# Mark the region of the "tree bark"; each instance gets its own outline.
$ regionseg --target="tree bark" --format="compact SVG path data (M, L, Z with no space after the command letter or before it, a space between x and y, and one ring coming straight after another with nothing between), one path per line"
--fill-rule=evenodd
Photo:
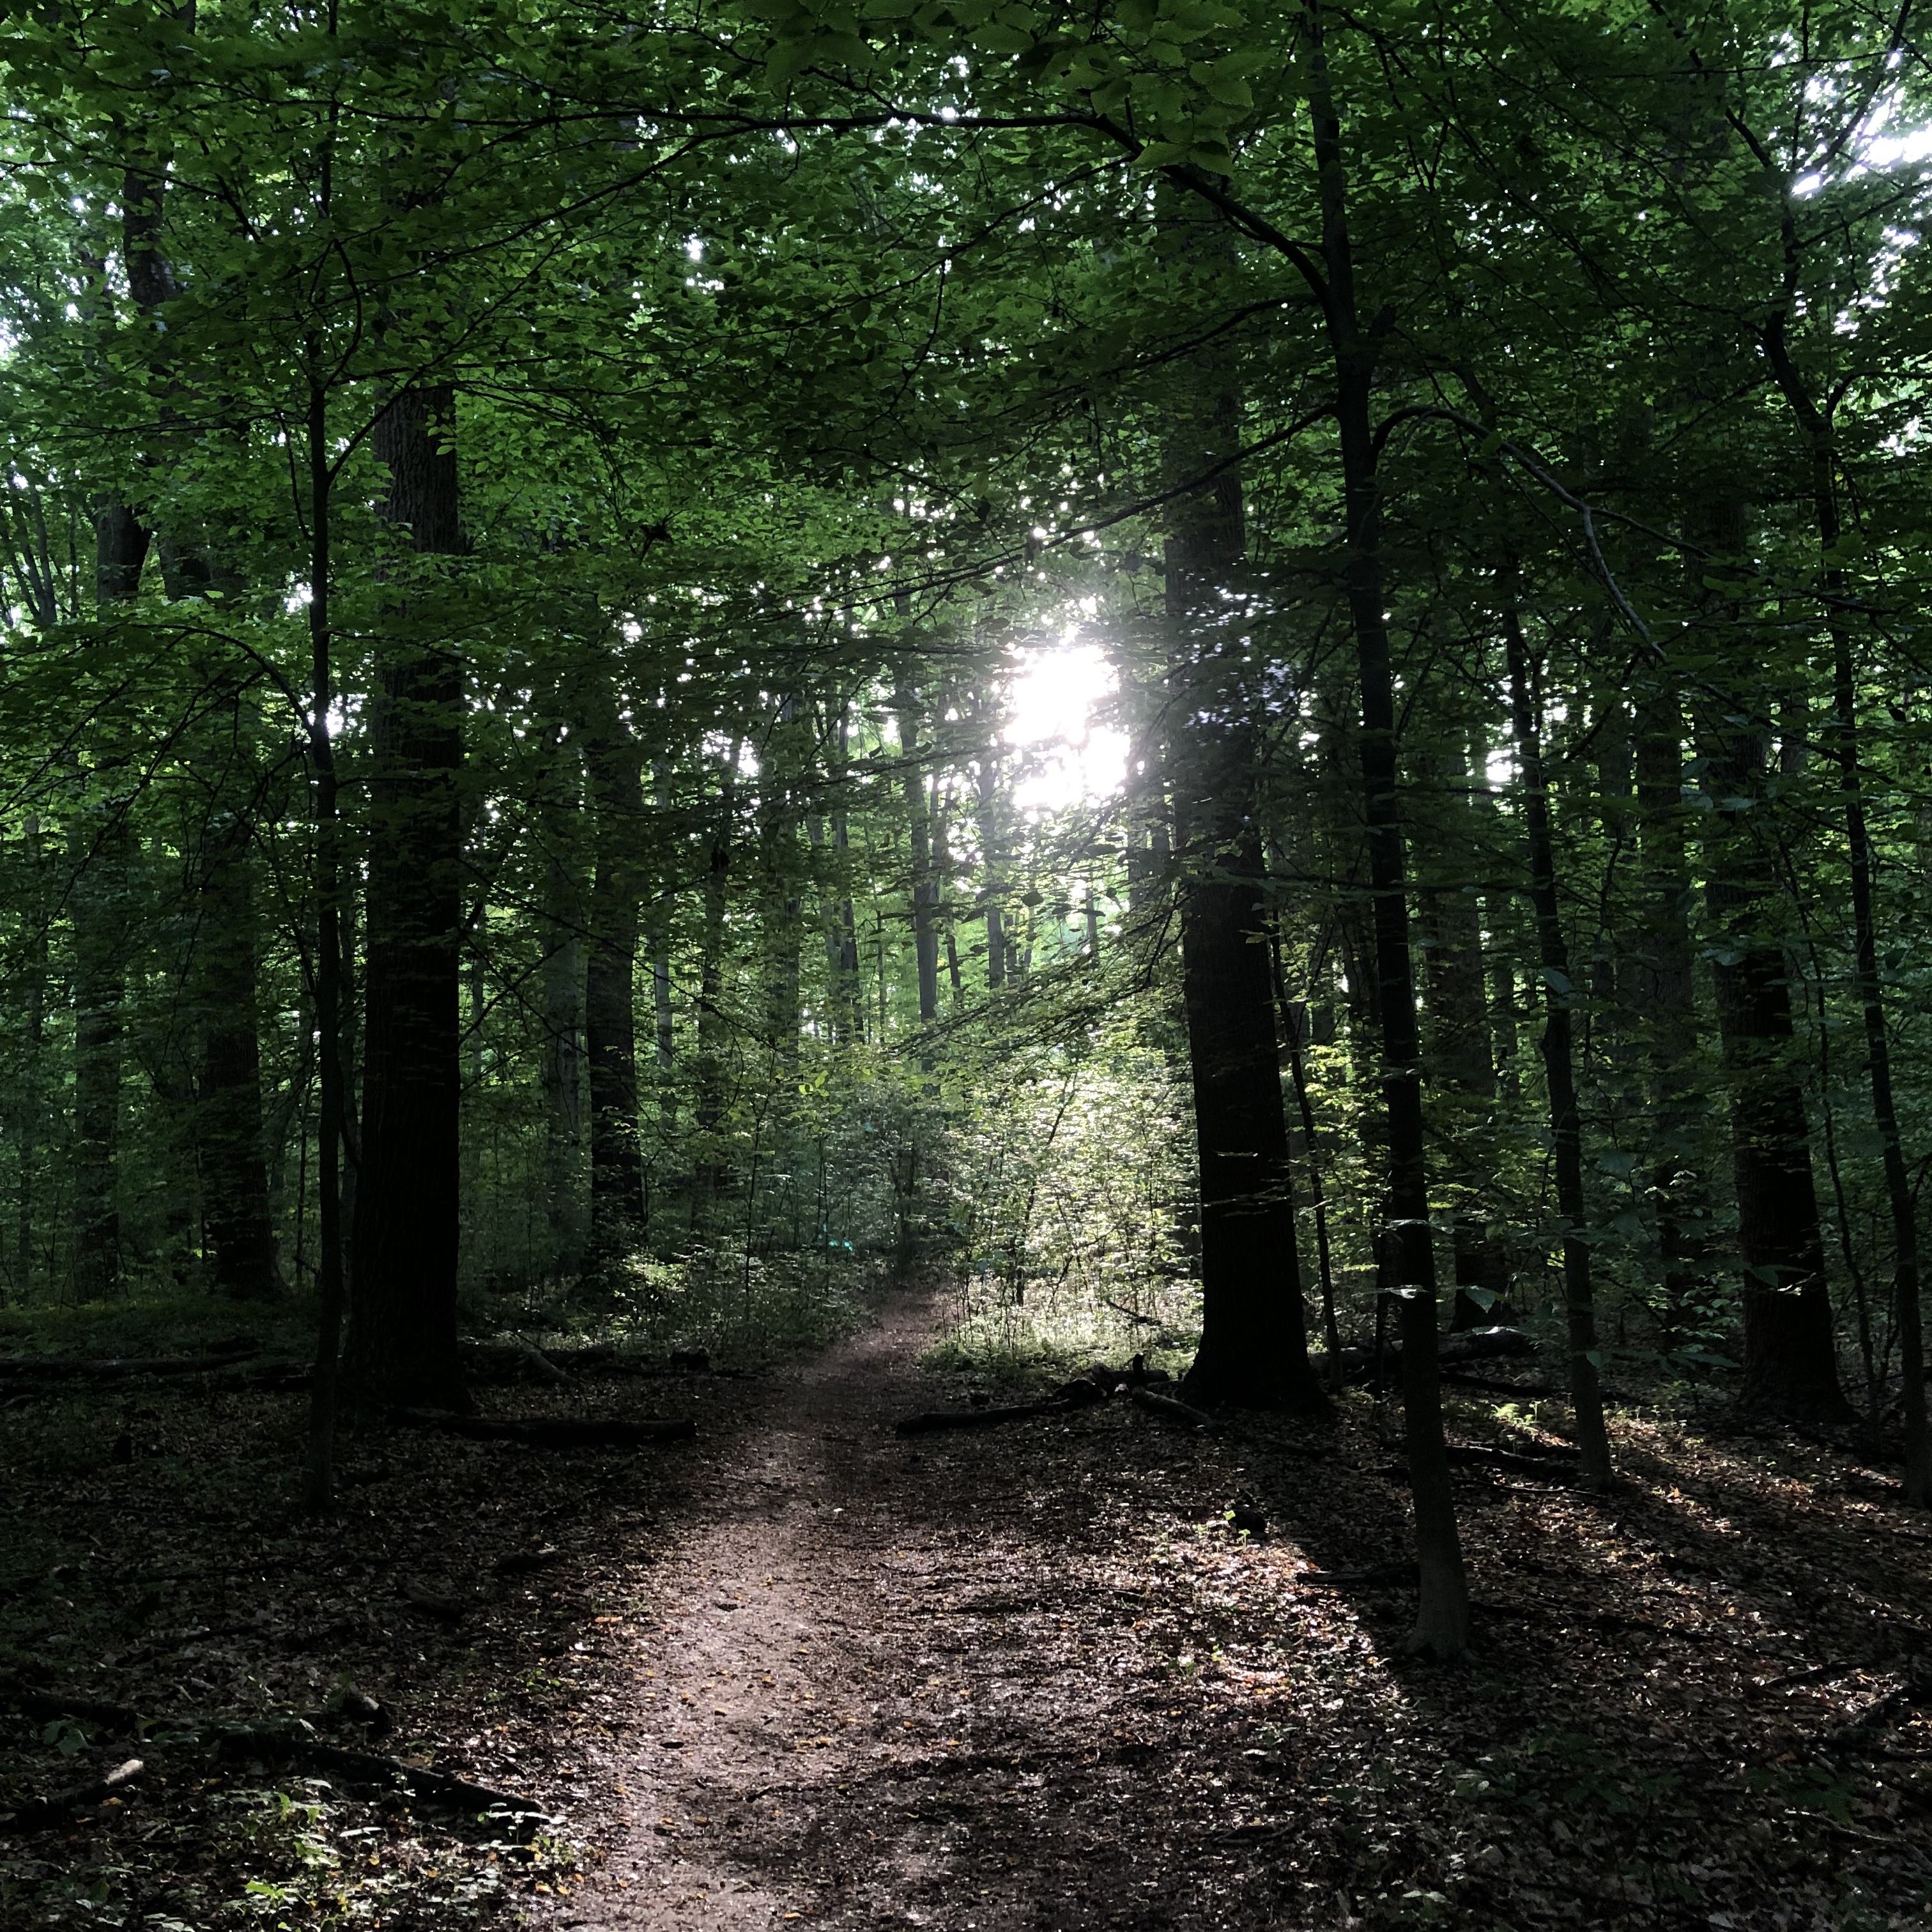
M1786 331L1798 267L1787 200L1786 230L1791 266L1786 301L1766 332L1766 354L1787 401L1810 445L1814 509L1820 543L1821 576L1833 661L1833 752L1838 762L1850 863L1856 978L1867 1048L1868 1072L1894 1242L1894 1312L1900 1348L1906 1501L1919 1507L1932 1506L1932 1442L1928 1440L1921 1306L1921 1270L1915 1192L1902 1142L1894 1090L1873 894L1874 855L1866 815L1859 755L1857 682L1844 598L1844 574L1837 559L1843 532L1837 490L1838 466L1831 416L1816 404L1790 352ZM1870 1422L1876 1436L1881 1419L1874 1413Z
M1203 1334L1184 1386L1196 1400L1321 1412L1327 1403L1308 1357L1268 934L1266 869L1258 823L1258 748L1246 636L1233 617L1246 545L1240 476L1228 460L1239 440L1239 406L1222 368L1205 358L1193 368L1167 430L1164 467L1177 479L1217 470L1214 480L1174 500L1165 544L1166 602L1174 686L1183 694L1168 754L1175 796L1183 983L1198 1159ZM1216 276L1226 270L1228 244L1217 222L1173 208L1165 218L1170 270L1180 277Z
M70 844L76 876L70 898L73 935L73 992L75 1013L73 1188L74 1228L74 1278L76 1299L86 1302L112 1297L122 1287L122 1233L118 1204L118 1146L123 1069L128 913L131 839L122 800L110 799L75 822Z
M76 875L71 902L76 1019L73 1180L74 1227L73 1274L76 1298L84 1301L111 1297L121 1288L121 1231L118 1200L118 1130L122 1072L128 875L131 836L120 803L110 800L97 817L91 812L76 819L70 836ZM136 598L152 538L130 505L104 498L95 513L97 614L104 622L116 622Z
M1649 1191L1654 1214L1666 1336L1681 1342L1696 1318L1693 1303L1706 1255L1708 1211L1705 1177L1698 1171L1696 1065L1699 1036L1689 908L1691 892L1683 796L1682 719L1675 685L1661 675L1653 679L1641 694L1637 715L1636 762L1643 910L1637 991L1647 1058L1651 1113Z
M694 1109L697 1147L692 1216L694 1226L724 1193L730 1183L730 1166L723 1142L726 1102L722 997L727 931L728 890L735 842L738 771L742 741L734 737L730 745L712 827L705 885L698 998L697 1091Z
M1461 1656L1469 1640L1467 1591L1442 1431L1432 1340L1436 1320L1436 1271L1429 1214L1420 1045L1408 928L1404 837L1398 788L1397 733L1380 550L1380 494L1372 413L1375 361L1383 318L1365 332L1358 311L1340 122L1329 85L1319 0L1304 0L1304 17L1310 62L1310 119L1321 212L1324 317L1336 375L1336 421L1343 470L1347 547L1344 582L1356 647L1362 706L1361 758L1388 1133L1388 1220L1377 1248L1388 1286L1402 1291L1404 1336L1430 1334L1430 1348L1405 1347L1403 1368L1420 1576L1417 1622L1408 1642L1412 1650L1444 1660Z
M1702 734L1705 789L1712 806L1706 849L1706 897L1716 941L1713 971L1727 1086L1743 1286L1744 1399L1748 1406L1804 1420L1842 1421L1852 1414L1840 1384L1803 1092L1792 1060L1795 1029L1783 937L1768 925L1778 896L1772 852L1766 842L1770 728L1741 674L1749 643L1737 598L1706 599L1706 616L1724 628L1724 652L1741 669L1736 710L1705 723ZM1720 560L1744 554L1744 504L1729 499L1708 506L1703 533Z
M581 1260L580 1178L584 1139L584 1018L586 966L584 936L588 917L580 882L579 824L583 817L583 765L576 745L554 730L549 736L539 821L544 836L542 998L543 1039L539 1081L543 1100L547 1270L561 1274L574 1274Z
M903 796L908 825L910 898L920 1022L922 1026L931 1026L938 1017L938 941L937 915L939 888L932 866L930 818L923 775L920 765L920 700L908 673L902 670L892 700L898 727Z
M644 885L644 754L622 716L610 666L599 664L586 673L578 709L596 830L585 1006L585 1031L590 1106L591 1246L598 1266L605 1266L633 1250L640 1238L645 1206L637 1061L635 978Z
M1006 891L1004 824L1000 793L1000 764L997 749L998 706L982 699L976 710L989 735L976 765L977 819L986 884L982 894L986 950L986 984L988 994L999 992L1005 985L1006 941L1004 901Z
M435 590L434 566L398 568L399 585L385 613L370 728L362 1148L354 1210L347 1372L364 1398L400 1406L459 1408L466 1400L456 1346L460 1230L460 944L463 857L459 789L464 746L463 670ZM375 426L373 451L391 478L380 513L419 559L454 556L461 551L452 391L441 386L403 390L386 405Z
M1540 736L1532 699L1529 655L1516 601L1513 565L1502 572L1503 618L1514 732L1516 741L1530 874L1530 891L1544 980L1546 1018L1542 1047L1548 1095L1558 1210L1564 1222L1563 1262L1571 1406L1583 1480L1593 1486L1604 1486L1611 1478L1610 1456L1604 1420L1582 1162L1581 1114L1575 1085L1573 1016L1577 1002L1562 920Z
M1480 1328L1502 1318L1493 1312L1504 1288L1481 1200L1493 1167L1484 1144L1496 1102L1480 916L1475 892L1464 888L1474 855L1474 815L1466 796L1467 767L1459 755L1441 776L1451 791L1434 829L1440 846L1432 869L1438 878L1418 892L1418 914L1425 939L1424 993L1430 1027L1430 1058L1433 1081L1449 1118L1442 1122L1446 1164L1456 1185L1452 1238L1456 1290L1450 1326L1454 1331Z
M217 1293L238 1300L271 1299L281 1292L264 1145L256 982L256 940L250 829L245 820L232 816L211 830L204 848L201 931L196 950L203 1022L201 1076L196 1124L212 1286Z

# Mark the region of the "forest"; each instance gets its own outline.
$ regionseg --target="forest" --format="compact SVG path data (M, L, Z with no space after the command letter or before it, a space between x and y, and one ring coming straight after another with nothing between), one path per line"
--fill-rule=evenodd
M0 1924L128 1928L454 1927L1704 1927L1880 1932L1932 1923L1932 1492L1920 1258L1932 1157L1932 39L1910 0L20 0L0 26Z

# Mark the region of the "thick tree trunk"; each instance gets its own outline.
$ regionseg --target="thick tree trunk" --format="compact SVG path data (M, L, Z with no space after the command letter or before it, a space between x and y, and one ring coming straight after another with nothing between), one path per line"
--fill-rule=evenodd
M354 1209L347 1373L364 1396L399 1406L458 1408L467 1402L458 1358L456 1321L460 1232L459 1118L461 1078L459 984L463 860L459 789L464 746L463 670L435 593L435 566L404 568L381 636L370 733L362 1145ZM459 554L458 462L450 442L454 397L442 388L404 390L387 404L376 424L373 450L391 477L381 513L421 558Z
M644 754L621 715L609 668L600 665L587 674L579 711L586 765L595 814L595 854L589 918L590 932L584 1011L590 1108L591 1246L598 1266L604 1266L631 1251L640 1238L646 1205L637 1060L635 979L644 885Z
M1779 893L1768 837L1769 728L1743 675L1750 646L1748 631L1723 639L1724 653L1738 668L1738 709L1705 726L1703 784L1712 806L1706 850L1706 898L1717 944L1712 965L1727 1086L1743 1285L1744 1399L1749 1406L1803 1419L1840 1420L1852 1414L1840 1384L1803 1092L1793 1062L1794 1025L1784 938L1771 924ZM1703 532L1720 558L1742 556L1745 541L1742 502L1732 500L1712 507ZM1736 601L1707 601L1707 614L1732 634L1743 622Z
M118 1134L122 1070L127 908L131 836L121 805L112 800L76 823L71 842L76 875L71 900L74 958L73 985L76 1014L73 1186L74 1225L74 1279L77 1298L88 1301L115 1294L121 1287L121 1232L118 1198ZM151 539L130 506L105 500L96 511L96 608L104 622L118 618L136 596Z
M1874 900L1874 853L1866 814L1859 753L1857 681L1838 550L1843 532L1837 495L1838 470L1832 422L1814 400L1786 345L1787 310L1779 312L1766 334L1766 353L1791 409L1811 444L1814 506L1822 561L1821 575L1833 662L1833 748L1838 768L1850 863L1856 976L1867 1046L1868 1072L1894 1240L1894 1315L1900 1347L1906 1501L1920 1507L1932 1506L1932 1442L1928 1438L1922 1319L1920 1256L1915 1190L1903 1145L1894 1090ZM1788 199L1785 219L1792 292L1798 268ZM1876 1436L1881 1418L1874 1413L1870 1421Z
M1266 869L1258 820L1258 756L1246 634L1230 618L1244 563L1245 526L1240 473L1228 461L1239 438L1239 408L1221 368L1198 366L1168 428L1165 467L1178 480L1218 469L1214 481L1175 500L1165 545L1166 602L1175 686L1184 695L1168 752L1175 795L1183 982L1198 1158L1203 1334L1184 1386L1197 1400L1316 1412L1327 1402L1309 1361L1268 940ZM1209 219L1174 210L1166 218L1172 271L1182 276L1219 274L1226 266L1226 237Z
M197 958L203 1023L201 1077L196 1123L212 1286L219 1293L241 1300L271 1298L280 1292L264 1142L256 984L256 950L250 838L246 821L233 818L212 832L206 846Z

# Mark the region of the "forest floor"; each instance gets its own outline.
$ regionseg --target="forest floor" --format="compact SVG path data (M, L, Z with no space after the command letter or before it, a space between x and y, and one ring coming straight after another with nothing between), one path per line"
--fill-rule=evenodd
M1508 1464L1458 1467L1480 1642L1470 1665L1443 1670L1402 1657L1412 1591L1309 1581L1401 1561L1408 1544L1402 1474L1366 1396L1324 1424L1250 1418L1202 1436L1124 1401L966 1434L897 1438L896 1417L964 1396L968 1378L922 1372L938 1314L933 1299L901 1293L845 1342L754 1376L600 1376L574 1388L483 1390L490 1414L690 1414L698 1440L659 1449L552 1450L367 1426L345 1448L345 1507L332 1523L304 1522L285 1473L301 1428L298 1397L216 1391L25 1405L6 1414L0 1661L18 1682L175 1716L130 1747L104 1725L0 1719L0 1808L137 1749L152 1765L122 1796L0 1845L0 1922L10 1926L540 1925L548 1929L934 1926L957 1932L1377 1926L1924 1928L1932 1916L1932 1543L1886 1472L1785 1431L1742 1434L1722 1414L1620 1417L1618 1487L1599 1498ZM393 1714L381 1750L530 1798L551 1817L532 1845L248 1748L212 1755L224 1722L320 1706L349 1679ZM1534 1402L1464 1394L1450 1412L1461 1442L1553 1446ZM1270 1520L1258 1536L1228 1522L1238 1493Z

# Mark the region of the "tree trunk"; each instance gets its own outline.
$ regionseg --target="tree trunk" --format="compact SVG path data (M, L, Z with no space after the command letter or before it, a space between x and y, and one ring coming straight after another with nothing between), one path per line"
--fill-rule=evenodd
M1456 1191L1452 1222L1456 1291L1450 1326L1458 1330L1487 1326L1502 1318L1494 1312L1503 1288L1481 1199L1494 1168L1486 1144L1496 1098L1480 914L1474 891L1465 889L1475 855L1474 815L1466 796L1468 770L1459 756L1442 775L1450 793L1435 827L1441 845L1432 868L1438 879L1418 892L1418 918L1425 938L1424 990L1430 1030L1430 1069L1448 1118L1442 1123L1445 1160Z
M364 1396L398 1406L456 1408L466 1402L457 1352L457 1296L460 1231L459 1120L461 1079L459 985L463 858L459 790L464 746L463 675L457 649L443 632L435 567L401 566L380 638L370 734L361 1156L355 1200L346 1372ZM374 428L374 452L391 477L381 513L419 558L454 556L462 548L450 390L405 389L386 404Z
M26 931L21 970L16 985L21 999L22 1052L16 1084L15 1138L17 1167L14 1291L17 1298L28 1296L33 1284L38 1174L46 1110L43 1058L49 958L48 930L50 916L44 880L44 860L40 820L30 815L25 822L22 841L23 895Z
M1682 713L1675 685L1660 675L1642 693L1638 710L1636 757L1643 908L1637 994L1646 1051L1651 1114L1649 1190L1654 1210L1666 1335L1680 1343L1696 1318L1693 1301L1706 1255L1708 1211L1705 1178L1699 1171L1696 1064L1698 1042L1683 782Z
M1310 118L1322 220L1325 319L1336 375L1336 422L1342 463L1346 526L1346 590L1356 647L1362 706L1360 750L1388 1132L1388 1221L1377 1249L1388 1286L1403 1294L1403 1332L1431 1339L1429 1348L1405 1348L1403 1370L1420 1577L1417 1622L1408 1641L1411 1650L1447 1660L1464 1654L1469 1640L1467 1588L1441 1430L1435 1356L1436 1273L1429 1216L1420 1046L1406 899L1406 857L1398 786L1397 730L1380 553L1380 492L1371 410L1377 334L1364 332L1358 311L1340 118L1330 92L1319 0L1305 0L1304 15L1311 61Z
M73 1192L74 1204L74 1279L76 1299L87 1302L113 1295L121 1286L121 1236L117 1189L118 1130L122 1068L122 1011L125 988L124 905L127 866L127 829L116 805L109 806L112 818L98 830L83 820L86 848L76 855L86 868L71 892L75 1010Z
M578 827L582 819L583 769L577 748L551 733L542 800L544 838L542 995L544 1034L539 1078L543 1101L546 1271L565 1275L575 1273L580 1262L581 1228L579 1195L584 1138L584 1083L586 910L580 885Z
M1811 446L1814 507L1822 561L1821 575L1833 661L1833 749L1838 766L1850 864L1857 982L1867 1047L1868 1072L1894 1241L1894 1312L1900 1352L1906 1501L1919 1507L1932 1506L1932 1442L1928 1442L1920 1293L1920 1261L1915 1191L1903 1146L1894 1091L1873 895L1874 854L1865 811L1859 756L1857 686L1842 568L1836 560L1843 532L1837 496L1838 470L1832 421L1815 404L1786 345L1787 311L1780 311L1766 334L1766 353L1786 399ZM1791 254L1792 288L1795 290L1798 262ZM1880 1417L1870 1418L1874 1437L1880 1432ZM1792 232L1786 201L1787 247Z
M1006 889L1004 830L996 735L991 735L976 764L977 817L986 884L982 896L986 950L986 983L988 993L998 993L1005 986L1006 944L1004 902ZM978 710L988 734L998 734L998 706L982 701Z
M1740 682L1734 711L1706 723L1702 736L1703 784L1712 806L1706 849L1706 896L1717 944L1712 966L1727 1084L1743 1286L1744 1399L1748 1406L1802 1419L1840 1421L1852 1414L1840 1384L1803 1094L1793 1063L1793 1019L1784 938L1769 925L1779 896L1765 819L1772 806L1767 768L1771 734L1751 691ZM1745 542L1743 503L1733 499L1714 506L1703 532L1720 559L1742 556ZM1706 615L1726 629L1724 653L1742 668L1750 647L1737 599L1706 599Z
M644 754L621 714L610 666L600 664L586 673L578 710L590 790L595 811L595 857L590 896L585 1021L590 1107L591 1246L596 1266L605 1267L633 1250L640 1238L645 1205L636 1045L635 978L644 884Z
M1219 470L1214 482L1174 500L1165 545L1166 601L1175 686L1184 694L1168 756L1175 794L1183 983L1198 1159L1203 1334L1184 1386L1197 1400L1319 1412L1327 1402L1309 1362L1268 939L1266 872L1258 823L1258 755L1246 636L1229 618L1244 563L1245 526L1240 474L1228 460L1239 440L1239 404L1226 388L1225 370L1203 358L1168 427L1165 469L1175 479ZM1213 219L1173 209L1163 218L1172 273L1214 278L1227 268L1226 238Z
M903 798L908 820L910 857L910 885L920 1022L929 1027L938 1018L938 952L937 914L938 888L932 862L930 820L923 776L920 766L919 700L908 674L902 670L892 701L898 725Z
M802 1005L802 964L804 934L797 841L798 791L802 771L797 701L789 696L781 701L778 720L768 742L759 792L758 835L764 962L764 1028L770 1052L784 1076L784 1091L778 1096L779 1124L796 1090Z
M842 700L832 733L829 776L832 794L828 883L832 896L825 913L828 1000L832 1039L842 1045L864 1040L866 1028L860 980L855 908L852 895L849 818L845 800L849 750L849 711Z
M233 818L211 831L206 845L197 957L203 1024L201 1078L196 1118L208 1246L212 1253L212 1285L216 1292L238 1300L270 1299L280 1292L264 1144L256 984L256 954L250 835L246 820Z
M694 1226L728 1187L731 1171L723 1142L726 1103L722 998L727 929L728 890L734 843L741 740L734 737L730 746L713 826L705 884L698 1018L698 1075L694 1116L697 1144L692 1214Z
M675 1066L675 1036L671 975L671 943L676 868L675 862L660 870L658 887L652 898L650 924L656 1065L663 1094L662 1114L668 1121L675 1118L675 1095L670 1084ZM668 760L652 760L654 802L660 828L669 826L672 806L671 774ZM661 830L660 850L668 842Z
M1532 699L1528 650L1516 605L1514 566L1505 571L1501 587L1513 728L1516 740L1530 873L1530 896L1535 919L1546 1011L1543 1045L1558 1208L1564 1222L1563 1267L1570 1362L1569 1383L1582 1480L1591 1486L1603 1487L1611 1478L1610 1456L1604 1416L1582 1160L1581 1117L1574 1080L1573 1015L1576 1000L1563 927L1540 732Z
M76 870L71 902L76 1017L73 1186L74 1222L74 1279L76 1298L85 1302L112 1295L121 1286L121 1234L118 1202L118 1145L122 1066L122 1010L125 991L126 898L130 835L119 803L110 800L98 815L86 812L74 826L70 844ZM96 610L103 622L116 621L136 597L152 539L130 506L108 498L96 506Z

